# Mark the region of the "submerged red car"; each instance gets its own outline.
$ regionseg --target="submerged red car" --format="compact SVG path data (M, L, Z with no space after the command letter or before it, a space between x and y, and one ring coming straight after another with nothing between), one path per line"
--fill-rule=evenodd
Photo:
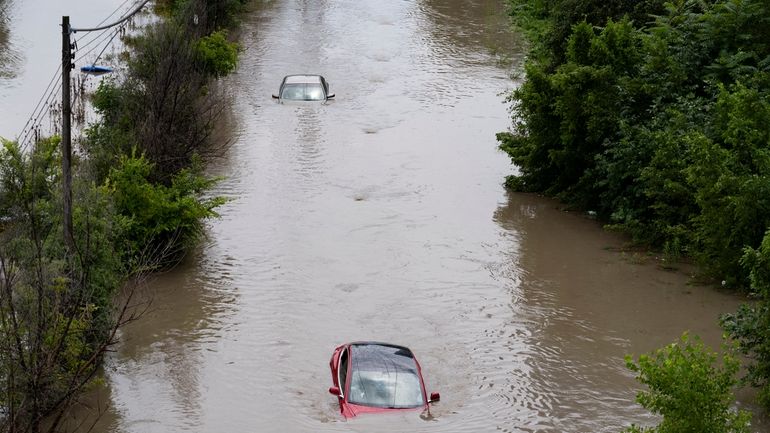
M329 392L338 397L341 412L344 417L351 418L363 413L376 413L409 410L424 410L429 408L429 404L440 400L439 393L431 393L429 399L426 392L420 366L409 348L392 344L373 342L353 342L336 347L330 361L333 386L329 388Z

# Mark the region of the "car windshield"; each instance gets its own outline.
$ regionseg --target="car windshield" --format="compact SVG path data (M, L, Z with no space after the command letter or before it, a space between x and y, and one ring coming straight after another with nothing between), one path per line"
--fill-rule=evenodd
M352 370L348 400L352 404L388 408L411 408L420 406L424 404L423 393L414 358L409 349L380 345L355 345L351 349Z
M283 99L290 100L311 101L324 100L325 98L323 87L320 83L288 83L284 85L280 96Z

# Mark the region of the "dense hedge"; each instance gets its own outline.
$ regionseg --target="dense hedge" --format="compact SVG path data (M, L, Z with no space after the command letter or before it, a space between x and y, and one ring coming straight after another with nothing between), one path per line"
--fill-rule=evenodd
M671 257L693 257L704 274L727 287L746 289L760 298L761 302L723 320L748 354L759 360L752 369L754 383L767 387L770 372L770 354L767 267L770 262L770 202L770 3L760 0L605 2L590 0L511 0L515 22L527 31L532 42L524 84L511 95L515 123L509 131L498 134L501 149L507 152L521 173L505 182L515 190L545 193L583 210L593 211L611 226L630 233L637 242L665 251Z
M770 76L770 11L766 2L752 0L709 3L679 1L667 5L664 13L645 22L633 21L616 10L603 22L592 12L593 25L583 20L574 22L574 13L564 21L561 13L547 14L538 22L543 33L569 25L571 30L563 44L535 44L537 53L526 65L527 80L512 96L517 119L512 130L498 135L502 147L520 169L522 175L508 179L508 185L519 190L545 192L583 209L595 211L608 222L631 233L639 241L697 258L705 273L730 286L743 287L748 284L748 271L739 263L744 247L758 247L770 224L770 100L767 95ZM632 7L627 12L641 20L640 3L625 3ZM559 2L552 2L547 10L565 10ZM661 5L650 3L648 12L656 12Z

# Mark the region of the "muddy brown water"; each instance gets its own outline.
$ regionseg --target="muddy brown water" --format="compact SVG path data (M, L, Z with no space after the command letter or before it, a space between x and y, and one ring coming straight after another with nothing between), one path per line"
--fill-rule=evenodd
M741 300L735 296L689 284L687 273L662 270L644 254L618 252L626 241L582 216L562 211L555 202L531 195L505 193L500 182L515 169L496 147L494 134L511 125L503 94L515 87L524 49L518 36L510 32L503 2L488 0L377 1L373 0L272 0L256 5L242 25L242 58L237 72L223 83L232 97L232 114L227 120L233 144L227 156L212 167L213 174L225 176L215 192L232 198L208 228L208 240L177 269L154 277L143 290L154 299L150 310L121 333L121 342L108 360L102 386L87 407L104 410L94 432L369 432L404 431L449 432L616 432L628 424L656 422L632 400L639 387L622 361L625 354L641 354L673 341L687 329L714 347L719 344L718 314L735 310ZM421 362L429 391L439 391L443 398L429 413L363 417L345 422L331 394L328 361L334 346L349 340L384 340L410 346ZM279 105L270 100L283 76L290 73L321 73L338 97L328 105ZM767 429L760 418L754 430Z

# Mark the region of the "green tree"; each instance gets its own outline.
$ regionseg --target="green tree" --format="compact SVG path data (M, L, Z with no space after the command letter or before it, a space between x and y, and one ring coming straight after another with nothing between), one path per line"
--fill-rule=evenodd
M527 65L527 81L512 94L514 109L519 116L512 133L498 134L502 149L509 153L513 162L519 166L522 175L509 181L509 185L525 190L535 190L557 195L574 205L594 209L598 204L596 160L605 149L607 141L616 139L620 129L624 101L629 97L621 92L622 84L631 79L640 60L637 52L642 42L627 19L616 22L611 21L597 34L591 26L584 22L576 25L568 42L567 61L550 74L542 64L532 63Z
M117 251L122 252L124 261L133 267L164 266L175 263L186 249L197 241L202 234L204 219L218 216L214 209L226 201L222 197L202 199L201 194L212 187L217 180L203 177L201 163L195 158L191 167L182 170L173 177L170 186L152 183L150 179L152 164L142 156L122 156L117 167L112 168L103 189L114 201L117 229L119 233Z
M724 87L720 93L714 109L711 125L713 139L705 136L692 147L692 161L686 172L690 183L695 187L695 195L700 211L693 219L697 245L696 255L709 273L733 286L745 286L748 279L739 262L745 247L758 247L770 223L770 126L770 99L756 90L737 84L729 91Z
M601 219L633 235L635 241L666 250L672 256L686 255L696 258L703 274L732 287L745 287L749 276L739 262L744 246L756 248L770 224L770 181L768 157L770 146L770 69L770 5L760 0L699 1L673 0L645 28L629 20L613 21L612 4L592 9L592 19L574 24L568 11L557 11L558 1L545 1L525 7L513 0L514 10L548 22L573 23L561 46L564 51L544 59L537 54L526 65L527 79L510 97L515 115L512 131L499 134L500 147L510 155L520 174L507 180L508 187L553 195L576 207L596 211ZM590 1L573 8L590 7Z
M57 428L66 409L89 384L97 372L103 355L114 342L116 329L132 316L122 305L116 304L113 296L122 278L121 267L110 252L112 244L110 225L111 207L108 199L86 183L78 182L74 199L74 222L76 245L74 257L65 254L61 239L60 164L57 137L37 142L29 152L22 152L16 142L4 142L0 154L0 195L3 199L1 210L4 219L0 235L0 385L0 431L39 432L44 420L53 432ZM130 300L130 285L126 291Z
M760 268L766 234L770 224L770 6L766 0L686 0L634 2L579 0L511 0L514 21L526 29L533 45L525 69L526 79L510 97L514 123L510 131L498 134L501 149L507 152L520 173L506 180L507 187L552 195L575 207L596 211L601 220L632 235L635 241L663 251L670 258L687 256L696 259L701 275L730 287L748 289L762 300L724 319L725 327L755 361L750 368L750 382L762 388L761 399L770 408L770 343L765 343L770 328Z
M645 391L640 391L637 395L637 402L653 413L662 416L662 420L656 427L642 427L633 425L623 431L629 433L749 433L750 414L745 411L735 411L731 409L734 402L733 388L737 383L736 375L739 369L739 361L727 351L721 357L706 347L697 337L691 340L685 332L678 343L673 343L648 355L641 355L637 362L627 355L626 360L628 368L637 373L637 380L649 388Z
M227 32L222 30L213 33L200 39L196 44L195 48L198 60L206 72L211 75L218 78L226 75L234 71L237 65L238 55L238 44L228 41L227 36Z
M761 245L756 249L748 247L744 250L741 263L749 272L752 292L757 299L754 303L742 305L736 313L724 315L721 319L722 326L739 345L741 352L748 356L751 361L748 367L748 373L745 379L748 383L760 388L759 400L766 408L770 408L770 229L765 235Z

